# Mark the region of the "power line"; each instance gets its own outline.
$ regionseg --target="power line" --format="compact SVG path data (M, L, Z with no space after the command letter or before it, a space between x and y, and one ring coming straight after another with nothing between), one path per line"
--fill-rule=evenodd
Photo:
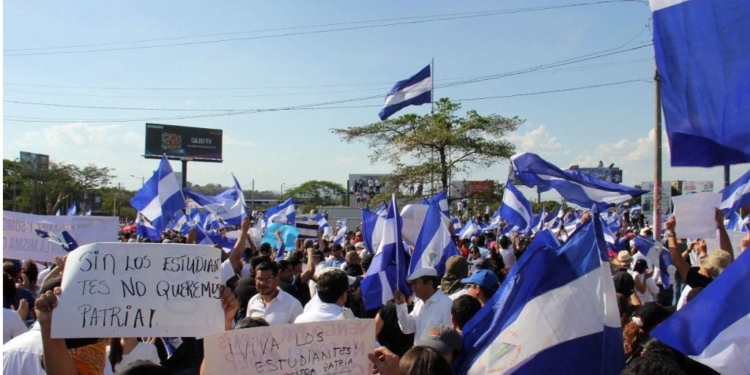
M377 85L381 87L369 89L360 89L304 92L280 93L263 93L248 95L209 95L157 96L122 95L89 94L66 92L45 92L14 90L4 90L5 93L15 93L54 96L72 96L106 98L153 99L204 99L245 98L275 96L295 96L374 91L383 90L384 85L390 86L394 82L384 83L374 83L327 85L315 86L309 85L305 86L265 87L269 89L315 88L337 86ZM653 57L628 60L556 69L551 69L523 74L527 76L544 75L578 71L585 71L589 70L649 61L653 61ZM31 86L43 88L95 89L118 90L173 90L169 88L156 88L108 87L54 86L6 83L6 85L25 86ZM435 80L437 82L456 81L479 78L487 76L476 76L474 77L460 77ZM211 88L210 90L248 90L263 89L260 87L235 88ZM192 88L173 88L177 91L186 91L193 90ZM195 90L209 90L205 88L198 88Z
M4 120L11 122L54 123L78 121L91 123L106 122L137 122L156 121L228 116L234 115L269 112L300 110L320 110L343 109L366 108L378 108L382 105L355 105L353 106L321 106L317 107L309 106L301 106L281 108L257 109L229 112L225 112L214 114L191 116L184 116L153 118L123 119L61 119L41 118L17 116L6 116ZM455 102L461 102L483 100L531 96L574 91L621 85L639 82L653 82L653 79L645 78L584 86L542 91L515 94L456 99Z
M457 15L449 15L427 19L408 21L397 21L372 25L365 25L317 30L300 31L277 34L245 37L226 38L202 41L194 41L174 43L165 43L152 45L86 49L80 50L7 53L3 56L8 57L48 55L73 54L116 51L147 49L166 47L171 47L220 43L285 37L302 35L319 34L366 29L381 28L406 25L429 23L461 19L468 19L501 15L577 7L612 3L635 2L643 3L642 1L632 0L605 0L605 1L571 4L555 6L522 8L498 11L491 11L486 13ZM10 52L9 49L4 52Z

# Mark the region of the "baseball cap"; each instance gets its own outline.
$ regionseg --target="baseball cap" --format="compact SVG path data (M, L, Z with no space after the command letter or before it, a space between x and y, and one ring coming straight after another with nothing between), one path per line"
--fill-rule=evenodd
M715 278L727 267L728 267L731 262L730 254L726 251L719 249L712 251L707 257L701 259L701 266L706 269L711 276Z
M479 269L474 272L471 277L462 279L461 282L463 284L476 284L485 289L494 290L498 288L499 281L496 275L491 271L484 269Z
M453 328L443 324L430 326L423 334L416 346L430 347L438 351L443 355L446 355L462 349L462 338Z
M435 268L429 267L423 267L416 269L411 275L407 277L407 282L413 281L419 278L426 276L431 276L435 277L437 276L437 272Z

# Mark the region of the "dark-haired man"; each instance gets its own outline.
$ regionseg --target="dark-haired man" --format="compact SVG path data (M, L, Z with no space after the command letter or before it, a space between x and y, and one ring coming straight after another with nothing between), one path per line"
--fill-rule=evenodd
M416 337L422 337L426 329L431 326L441 324L451 325L451 310L452 300L439 290L439 279L437 276L437 271L431 267L422 267L415 270L407 279L407 283L409 283L414 294L418 299L415 303L412 312L408 313L405 297L401 291L396 291L394 296L397 304L397 312L400 328L405 334L414 333Z
M315 301L316 297L307 305L308 309L296 318L295 323L302 323L348 319L355 318L350 310L344 308L347 298L347 294L351 281L355 278L351 278L338 268L329 267L322 270L317 274L316 295L319 301Z
M278 288L279 282L279 270L274 262L262 262L255 269L255 280L258 293L250 299L247 309L247 317L258 318L262 318L271 325L290 324L302 313L303 308L300 302L291 295Z

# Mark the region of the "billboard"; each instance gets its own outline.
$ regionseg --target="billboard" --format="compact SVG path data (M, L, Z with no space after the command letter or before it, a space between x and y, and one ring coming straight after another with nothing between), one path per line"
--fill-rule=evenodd
M714 181L682 181L682 187L681 191L683 195L692 194L703 192L713 192L714 188Z
M451 197L466 198L478 195L483 195L492 194L494 190L494 181L490 180L477 180L471 181L464 180L460 181L451 181L450 192Z
M604 181L608 182L617 183L622 183L622 170L618 168L605 168L578 168L579 171L583 173Z
M641 183L641 189L650 191L642 195L641 196L641 201L642 211L645 217L649 222L653 223L654 205L653 207L654 195L654 183L649 181ZM661 202L661 214L664 215L670 213L672 192L672 182L668 181L662 181Z
M202 161L209 162L222 162L222 141L223 131L219 129L213 129L179 126L146 123L145 158L161 158L164 153L169 159Z
M19 159L21 164L26 168L31 171L36 172L45 173L49 171L49 157L48 155L32 153L28 152L21 151Z

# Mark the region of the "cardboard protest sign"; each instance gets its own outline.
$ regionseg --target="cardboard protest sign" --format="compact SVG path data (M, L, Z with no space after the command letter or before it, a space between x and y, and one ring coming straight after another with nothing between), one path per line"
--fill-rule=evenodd
M213 334L204 338L204 347L206 371L207 375L256 374L270 375L281 374L343 374L352 375L372 373L372 366L366 355L373 352L376 338L374 319L357 319L309 323L285 325L236 330Z
M224 314L221 305L220 251L210 246L175 244L141 243L97 243L80 247L69 254L65 266L62 289L58 305L53 314L52 338L116 337L143 337L147 336L178 337L199 337L224 329Z
M117 241L118 217L74 216L58 216L34 215L7 211L3 211L3 258L24 260L31 259L38 261L53 261L55 257L61 257L67 254L60 246L38 236L34 231L37 229L59 233L66 230L75 238L79 245L83 245L98 242L112 242Z

